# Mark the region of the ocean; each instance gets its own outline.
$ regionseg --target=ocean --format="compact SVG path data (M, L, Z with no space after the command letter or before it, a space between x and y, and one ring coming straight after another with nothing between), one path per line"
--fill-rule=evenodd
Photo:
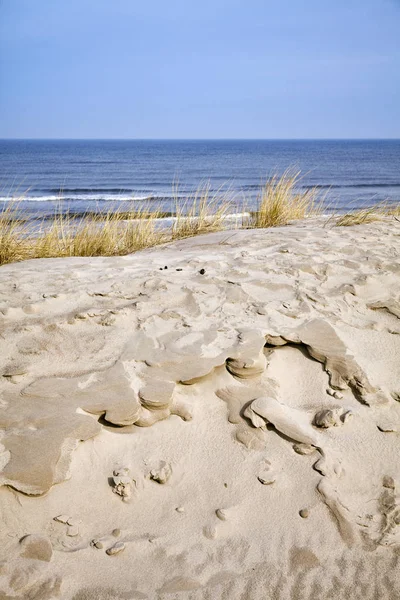
M282 172L289 167L302 171L299 187L319 186L329 206L341 211L374 204L386 200L400 202L400 140L321 140L316 141L230 140L35 140L0 140L0 202L5 204L13 198L21 199L20 207L27 216L50 216L60 208L74 213L107 209L127 202L132 207L159 205L164 211L173 212L175 208L174 187L182 203L200 185L208 181L213 191L228 188L238 203L245 201L248 208L254 207L262 183L273 174Z

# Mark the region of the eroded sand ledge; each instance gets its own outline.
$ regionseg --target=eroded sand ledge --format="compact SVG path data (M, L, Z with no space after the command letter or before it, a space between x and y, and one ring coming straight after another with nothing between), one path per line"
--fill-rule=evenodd
M400 224L396 220L349 228L329 228L317 220L272 230L225 232L182 241L127 257L38 260L0 268L1 353L0 452L1 560L0 589L6 598L247 598L330 598L359 598L359 570L364 570L362 598L400 598L400 319Z

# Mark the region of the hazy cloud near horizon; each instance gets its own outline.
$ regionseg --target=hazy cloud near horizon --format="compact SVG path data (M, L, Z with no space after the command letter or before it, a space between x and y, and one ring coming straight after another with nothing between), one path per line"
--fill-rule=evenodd
M178 0L141 3L128 0L71 0L67 3L50 0L3 0L0 4L0 137L145 138L275 138L400 137L400 26L400 0L352 0L333 3L310 0L302 7L297 0L283 0L279 3L263 0L204 0L201 4Z

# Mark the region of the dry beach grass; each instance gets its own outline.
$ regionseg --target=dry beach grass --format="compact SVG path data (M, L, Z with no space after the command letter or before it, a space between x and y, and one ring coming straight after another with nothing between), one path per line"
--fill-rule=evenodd
M20 209L22 197L6 205L0 213L0 265L35 258L86 256L111 256L124 255L164 243L170 240L177 240L232 227L232 214L242 214L242 220L234 219L233 228L266 228L286 225L290 222L320 215L327 209L326 196L316 187L299 191L300 173L288 168L280 177L276 175L267 180L260 193L256 210L247 213L245 199L238 203L229 189L212 192L209 183L202 183L182 205L176 198L176 215L170 215L159 208L149 206L131 211L124 206L114 207L107 212L88 212L80 216L59 210L52 221L29 222ZM398 218L400 214L399 204L380 203L374 206L357 209L344 214L332 214L328 224L340 226L349 226L376 221L386 217ZM171 217L170 222L165 221L166 216Z
M335 223L336 226L350 226L370 223L381 220L386 217L392 217L397 218L400 214L400 205L383 202L375 205L348 212L338 216L336 216Z
M293 220L303 219L309 216L316 216L322 214L324 207L324 198L317 187L310 188L300 192L297 189L300 178L300 172L293 171L292 169L288 169L279 177L275 175L269 179L263 187L259 200L257 210L253 213L249 222L249 227L260 228L265 228L285 225Z
M141 210L127 214L119 211L110 211L105 214L94 215L89 213L77 219L71 214L59 212L50 224L43 221L32 225L20 218L18 202L13 205L8 205L0 215L0 264L4 264L34 258L66 257L75 256L107 256L128 254L161 243L166 240L165 233L156 230L155 224L160 215L158 210L151 211Z
M222 188L213 193L209 181L200 185L194 193L192 193L182 206L177 198L175 199L176 211L175 219L172 226L172 239L182 239L205 233L215 232L224 228L224 220L231 210L233 202L233 197L229 189L225 190ZM176 197L178 191L176 187Z

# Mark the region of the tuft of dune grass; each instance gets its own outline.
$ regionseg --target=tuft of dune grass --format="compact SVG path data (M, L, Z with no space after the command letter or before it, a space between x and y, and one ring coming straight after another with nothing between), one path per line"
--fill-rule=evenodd
M127 254L156 245L161 242L163 237L162 233L156 230L155 221L158 217L157 209L150 213L139 210L128 214L109 211L108 213L99 215L83 215L81 219L72 218L67 214L58 215L51 226L42 234L38 236L35 242L36 248L36 255L40 257L63 256L110 256Z
M29 244L26 221L21 216L18 209L18 204L13 202L2 208L0 215L0 265L23 260L28 257L27 254Z
M384 215L383 211L378 207L369 207L349 212L339 216L334 224L337 226L350 226L370 223L381 220Z
M386 217L393 217L397 219L400 215L400 203L390 203L386 201L375 204L374 206L368 206L345 213L336 217L335 226L351 226L370 223L373 222L380 221Z
M232 205L232 198L229 190L225 191L220 188L215 194L211 190L211 184L207 182L200 185L194 193L181 205L177 197L175 198L176 214L172 229L172 239L181 239L201 234L218 231L224 229L224 221L227 216ZM177 196L177 188L175 188L175 195Z
M257 210L253 212L248 224L249 227L264 228L286 225L293 220L303 219L310 216L315 216L322 214L324 206L324 198L320 196L319 188L313 187L300 192L296 190L300 179L300 172L295 172L289 168L280 177L275 175L268 180L262 189L258 202Z
M400 202L398 203L387 203L385 207L385 213L387 216L391 216L395 218L396 219L400 218Z
M383 201L371 206L363 206L362 208L354 209L342 214L332 214L327 223L332 223L336 226L352 226L366 224L383 220L386 218L391 217L398 220L400 216L400 202L392 203L388 201Z
M128 213L114 212L110 211L106 214L96 215L82 215L79 219L66 213L59 212L51 223L41 222L32 224L22 219L18 206L11 203L0 213L0 264L4 264L34 258L66 257L77 256L110 256L127 254L156 245L167 240L165 233L156 229L156 220L159 216L159 210L154 210L150 213L143 210Z

